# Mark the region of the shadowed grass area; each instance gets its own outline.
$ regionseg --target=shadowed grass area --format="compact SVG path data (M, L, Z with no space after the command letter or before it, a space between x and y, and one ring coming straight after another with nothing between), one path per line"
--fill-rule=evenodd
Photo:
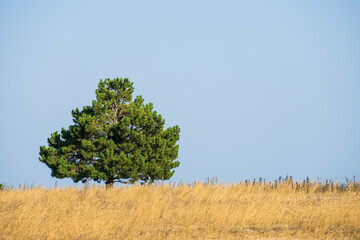
M108 189L104 187L95 186L85 189L71 187L48 189L40 188L0 191L0 239L241 239L245 238L310 239L360 239L360 183L353 182L342 185L330 182L326 183L295 182L288 178L283 180L268 183L251 181L230 184L204 183L182 184L160 184L141 186L116 187Z

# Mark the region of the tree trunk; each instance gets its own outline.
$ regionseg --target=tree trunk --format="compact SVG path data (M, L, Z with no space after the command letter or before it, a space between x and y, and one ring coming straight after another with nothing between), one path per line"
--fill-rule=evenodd
M114 183L114 180L112 179L110 179L105 182L106 184L106 188L112 188Z

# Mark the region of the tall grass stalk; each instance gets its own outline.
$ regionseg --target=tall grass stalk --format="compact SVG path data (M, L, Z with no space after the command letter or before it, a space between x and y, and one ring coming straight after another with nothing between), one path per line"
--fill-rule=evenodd
M137 239L223 239L270 238L287 239L291 238L314 239L360 239L360 183L349 181L345 184L338 184L331 181L325 183L305 181L297 182L288 177L267 183L262 179L258 181L248 180L243 182L228 184L220 184L217 179L209 179L203 183L196 182L191 184L171 184L137 185L107 189L100 186L88 186L84 188L73 187L46 189L42 187L32 188L6 189L0 192L0 239Z

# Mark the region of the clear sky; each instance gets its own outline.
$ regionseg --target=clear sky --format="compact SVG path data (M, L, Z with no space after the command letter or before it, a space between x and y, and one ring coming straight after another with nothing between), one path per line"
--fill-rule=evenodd
M135 95L142 95L146 102L153 102L155 109L165 118L167 126L179 125L181 129L179 157L181 164L171 181L193 181L215 176L224 181L236 181L261 177L270 180L289 174L300 180L307 177L342 181L355 175L360 179L360 1L215 1L211 0L155 1L0 1L0 110L0 181L9 185L28 184L53 186L56 179L50 176L51 170L38 160L40 145L46 145L51 133L72 124L71 109L91 105L99 79L125 77L134 82ZM58 180L59 185L71 185L72 180Z

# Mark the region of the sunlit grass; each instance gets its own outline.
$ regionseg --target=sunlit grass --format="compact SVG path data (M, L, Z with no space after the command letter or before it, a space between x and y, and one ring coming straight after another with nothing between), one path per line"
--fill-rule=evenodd
M360 187L358 183L351 183L340 185L330 182L326 184L305 182L297 183L288 179L277 182L263 183L250 181L230 184L202 183L176 185L166 184L107 188L96 186L86 189L69 187L49 189L40 188L0 191L0 239L240 239L247 238L310 239L360 239Z

